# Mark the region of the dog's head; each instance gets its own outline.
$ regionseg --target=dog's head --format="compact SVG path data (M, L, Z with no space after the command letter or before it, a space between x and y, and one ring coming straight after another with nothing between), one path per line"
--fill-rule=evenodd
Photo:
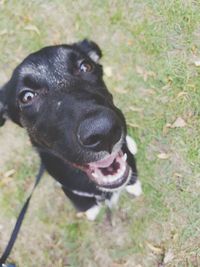
M70 45L62 45L46 47L37 52L30 55L15 69L11 78L0 91L0 124L3 125L7 116L16 123L27 129L32 143L39 151L44 150L57 156L61 159L85 171L89 177L100 187L106 190L112 190L118 188L127 182L130 178L131 174L136 172L135 166L126 145L126 125L124 117L122 113L113 103L112 95L108 91L103 81L103 74L102 67L98 62L101 56L101 49L93 42L86 40ZM128 165L132 164L132 168Z

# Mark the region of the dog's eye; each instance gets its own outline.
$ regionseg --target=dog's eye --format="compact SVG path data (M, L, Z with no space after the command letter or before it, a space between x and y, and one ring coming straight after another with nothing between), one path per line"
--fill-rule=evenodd
M84 60L85 61L82 61L79 67L80 72L91 72L93 67L92 66L88 61Z
M37 94L31 91L25 91L23 92L19 95L20 102L23 104L26 104L31 102L36 95Z

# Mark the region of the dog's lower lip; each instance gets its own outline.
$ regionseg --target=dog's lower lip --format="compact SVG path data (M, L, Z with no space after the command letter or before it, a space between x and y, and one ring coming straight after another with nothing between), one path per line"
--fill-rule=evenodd
M114 182L110 183L109 182L103 183L97 186L103 190L107 191L111 191L119 188L125 185L126 184L127 184L131 177L132 172L129 166L127 164L126 172L125 170L124 175Z
M121 150L117 153L114 153L110 155L110 156L98 161L94 162L88 164L86 168L86 172L88 176L92 181L96 183L98 187L108 190L112 190L120 187L127 182L131 175L131 170L126 161L127 157L126 153L125 155Z

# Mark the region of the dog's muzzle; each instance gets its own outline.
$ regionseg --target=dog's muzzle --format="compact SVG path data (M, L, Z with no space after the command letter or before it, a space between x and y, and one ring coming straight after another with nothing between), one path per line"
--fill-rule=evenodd
M87 173L88 177L96 184L98 188L104 191L113 191L118 190L128 184L131 179L132 175L134 175L134 174L130 165L128 164L127 159L127 154L122 150L124 149L121 149L116 152L114 152L108 156L107 156L100 160L93 162L91 162L85 165L83 170ZM130 152L130 153L134 155L137 151L137 149L136 145L134 141L131 137L127 136L126 139L126 144L127 148Z
M130 167L127 163L127 154L121 150L117 153L114 153L107 157L101 160L87 164L86 171L87 174L90 178L92 180L96 183L99 188L105 191L112 191L116 189L118 189L128 183L131 177L132 172Z

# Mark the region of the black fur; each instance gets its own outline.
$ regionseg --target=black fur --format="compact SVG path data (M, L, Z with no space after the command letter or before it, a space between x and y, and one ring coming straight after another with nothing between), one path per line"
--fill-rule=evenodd
M95 204L98 199L110 198L112 194L101 191L80 167L87 163L96 161L111 153L114 146L123 135L121 146L124 145L126 133L126 125L124 117L122 113L113 103L112 95L108 91L102 78L103 74L102 66L98 63L98 59L101 57L102 53L98 45L93 42L86 40L70 45L62 45L46 47L37 52L30 55L15 69L11 78L3 87L0 91L0 125L3 125L7 116L14 122L27 129L31 142L36 148L47 170L56 180L60 182L65 193L79 210L86 210ZM72 190L82 191L94 195L94 197L81 197L73 193ZM24 101L24 96L28 97L28 92L34 95L33 99L28 101ZM132 159L132 168L136 178L136 168L134 159Z

